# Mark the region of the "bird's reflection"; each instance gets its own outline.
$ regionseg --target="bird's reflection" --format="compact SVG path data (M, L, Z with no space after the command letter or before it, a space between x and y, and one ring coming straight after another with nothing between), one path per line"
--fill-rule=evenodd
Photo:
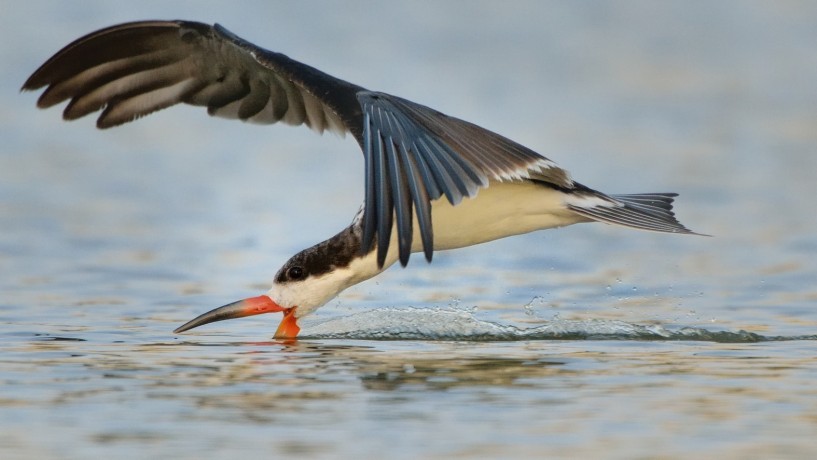
M244 349L231 363L224 361L223 366L235 366L238 372L229 372L230 379L279 380L283 374L306 383L348 380L352 376L362 383L364 388L377 391L389 391L407 388L441 390L457 387L527 385L530 381L565 372L564 361L548 356L542 357L534 350L524 351L524 347L514 347L514 356L503 356L498 352L499 344L461 344L444 342L416 344L411 342L397 343L333 343L302 341L272 342L232 343L222 345Z

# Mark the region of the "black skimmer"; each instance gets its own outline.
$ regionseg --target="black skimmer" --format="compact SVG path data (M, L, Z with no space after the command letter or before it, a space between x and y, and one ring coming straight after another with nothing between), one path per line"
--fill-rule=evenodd
M38 100L37 107L46 108L70 100L62 114L69 121L102 110L96 125L104 130L179 103L206 106L210 115L268 124L279 122L307 126L318 132L350 133L358 141L365 159L365 201L350 226L336 235L291 257L277 273L267 294L235 302L207 312L176 329L177 334L210 322L271 312L285 313L275 338L294 338L299 332L297 319L313 312L347 288L379 274L398 260L405 267L412 252L422 252L430 263L435 250L459 248L532 231L594 221L659 232L694 234L675 219L671 206L676 193L607 195L575 182L566 171L547 158L503 136L397 96L369 90L331 76L312 67L247 42L221 26L185 21L145 21L116 25L85 36L66 46L34 72L21 89L32 90L47 87Z

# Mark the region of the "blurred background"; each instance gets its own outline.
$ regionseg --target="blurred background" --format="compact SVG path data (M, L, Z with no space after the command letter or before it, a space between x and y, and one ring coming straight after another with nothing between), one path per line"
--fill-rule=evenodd
M251 1L231 3L207 1L69 2L0 2L0 237L0 319L5 330L5 407L35 407L15 414L30 419L4 438L22 457L35 452L32 434L49 426L39 411L49 411L53 400L30 394L33 361L46 373L38 388L50 395L65 371L32 337L85 340L91 357L94 345L179 343L169 332L183 322L218 305L264 292L280 265L295 252L327 238L350 223L362 199L362 157L352 137L318 136L303 127L259 126L208 117L203 109L177 106L113 130L97 131L94 116L70 123L61 121L60 107L43 112L34 106L39 93L18 92L26 77L68 42L99 28L137 19L187 19L221 24L243 38L370 89L389 92L483 126L530 147L572 172L575 180L608 193L679 192L675 211L683 224L712 238L654 234L594 224L531 234L437 255L430 266L415 255L407 269L396 268L348 291L316 313L303 330L343 331L341 319L362 311L385 309L378 327L399 332L400 324L384 322L389 308L422 307L433 313L417 321L441 321L434 309L463 311L480 321L523 327L561 320L614 320L676 329L688 326L787 337L814 334L817 329L817 183L817 3L804 1L624 1L407 2ZM267 340L277 319L258 317L199 330L188 340ZM102 429L92 423L70 433L87 441ZM339 438L326 452L363 452ZM163 348L165 358L183 360L190 350ZM407 454L443 455L446 450L414 451ZM147 428L152 414L134 415Z
M537 233L438 256L430 267L416 257L408 270L396 269L346 294L354 303L424 304L458 299L473 305L521 304L540 295L565 313L593 307L578 303L608 295L601 313L622 297L656 308L656 303L697 312L691 319L739 328L762 327L770 319L732 321L732 310L783 308L814 326L808 310L815 297L815 171L817 136L817 56L813 51L817 10L810 2L622 2L520 2L500 7L491 2L384 5L377 2L246 2L235 8L208 2L148 2L130 6L102 2L79 5L33 1L3 6L3 99L0 111L3 146L0 156L3 289L8 304L54 306L113 299L124 304L178 302L212 305L267 287L277 268L293 253L326 238L348 224L362 199L362 160L354 141L283 126L257 126L210 118L200 109L178 106L114 130L96 131L93 117L63 124L58 110L35 110L36 94L15 92L34 69L65 44L92 30L123 21L152 18L181 18L220 23L243 37L368 88L390 92L484 126L531 147L572 172L576 180L609 193L678 191L677 211L682 223L714 239L656 235L591 224ZM654 315L642 309L629 320Z

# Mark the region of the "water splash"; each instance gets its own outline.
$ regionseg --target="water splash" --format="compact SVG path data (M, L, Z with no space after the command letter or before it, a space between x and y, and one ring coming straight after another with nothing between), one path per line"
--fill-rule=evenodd
M671 330L659 325L639 325L621 321L596 319L584 320L572 320L554 319L543 325L526 328L480 320L469 311L447 308L380 308L326 321L308 326L301 338L328 339L384 340L442 340L475 341L568 340L643 340L666 341L702 341L724 343L747 343L771 341L806 340L817 340L817 335L783 337L777 336L767 336L745 331L715 331L694 327L687 327Z

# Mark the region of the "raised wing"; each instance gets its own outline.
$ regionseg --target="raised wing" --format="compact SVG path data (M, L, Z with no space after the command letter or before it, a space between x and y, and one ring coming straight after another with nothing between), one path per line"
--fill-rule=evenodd
M70 99L62 115L68 121L104 109L97 120L98 128L113 127L178 103L206 106L211 115L262 123L282 122L294 125L304 124L320 132L326 129L340 133L359 128L361 123L355 95L361 88L288 58L284 55L267 51L241 39L222 27L183 21L145 21L118 25L89 34L69 44L39 68L23 85L24 91L49 86L37 101L40 108L46 108Z
M96 122L99 129L116 126L179 103L208 107L208 114L262 123L304 124L317 131L351 132L361 146L365 157L365 194L362 250L367 253L377 240L378 264L383 265L396 219L400 262L406 266L412 247L412 216L416 214L426 259L430 261L434 250L430 203L444 195L454 205L466 197L472 197L491 180L536 179L567 190L574 187L566 172L549 160L512 141L477 126L395 96L369 91L277 53L262 49L242 39L222 27L187 21L144 21L118 25L92 33L69 44L39 68L23 85L24 91L47 87L38 100L38 107L47 108L68 100L62 116L69 121L102 110Z

